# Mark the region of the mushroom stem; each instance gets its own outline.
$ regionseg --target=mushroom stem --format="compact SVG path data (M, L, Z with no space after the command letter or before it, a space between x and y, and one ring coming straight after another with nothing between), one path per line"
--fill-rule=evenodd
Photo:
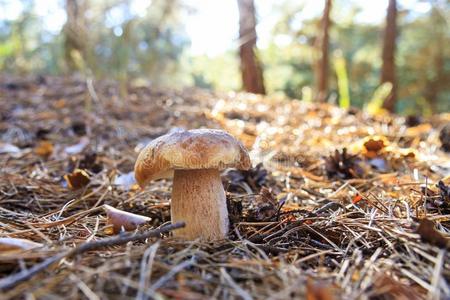
M174 174L171 207L171 212L172 224L183 220L186 224L185 227L174 232L174 236L190 239L200 238L203 240L212 240L225 238L228 231L229 223L225 192L221 180L219 171L216 169L198 169L194 170L175 170Z

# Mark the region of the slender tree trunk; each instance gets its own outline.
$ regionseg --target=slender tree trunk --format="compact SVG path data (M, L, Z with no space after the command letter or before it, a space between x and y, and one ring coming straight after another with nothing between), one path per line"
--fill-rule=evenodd
M329 31L331 24L330 15L332 7L332 0L326 0L323 14L322 19L320 25L320 32L315 42L315 46L318 56L316 63L315 77L316 93L315 97L316 101L323 102L327 99L328 93L328 83L329 61Z
M384 42L382 54L382 62L381 79L381 83L390 82L392 85L392 89L390 93L383 103L383 107L389 111L394 112L395 110L397 91L396 73L395 66L395 52L396 46L397 26L396 21L397 17L397 13L396 0L389 0L388 10L387 8L386 26L384 36Z
M240 20L239 23L240 27L239 31L240 45L240 51L241 69L243 88L248 92L260 94L265 94L265 90L263 76L262 68L255 54L257 37L256 32L256 22L254 2L253 0L237 0L238 4Z
M87 43L86 22L84 17L86 0L66 0L66 7L67 21L63 28L64 38L64 47L66 63L70 71L74 71L82 69L86 59Z

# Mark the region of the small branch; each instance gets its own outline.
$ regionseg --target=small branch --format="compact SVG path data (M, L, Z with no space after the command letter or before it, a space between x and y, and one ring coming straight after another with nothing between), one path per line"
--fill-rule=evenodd
M151 237L157 237L164 233L167 233L173 230L181 228L185 226L185 224L181 222L165 226L164 227L139 234L126 234L112 237L90 242L87 242L80 245L71 250L53 256L35 265L29 269L22 271L7 277L0 280L0 290L3 291L14 287L20 283L30 279L37 274L48 268L48 267L64 258L69 258L83 253L89 251L94 250L108 246L122 245L132 241L144 240Z
M150 295L155 295L155 291L162 286L169 280L178 273L184 269L191 266L192 265L196 262L195 257L193 257L189 260L185 261L175 266L171 267L170 271L164 275L159 278L148 290L147 294Z
M88 90L90 94L90 95L94 101L94 102L99 103L100 103L100 100L96 92L94 87L92 78L88 78L86 81Z
M220 272L222 276L222 277L230 287L234 289L235 293L240 297L245 300L252 300L253 298L249 293L238 285L226 271L225 268L220 268Z

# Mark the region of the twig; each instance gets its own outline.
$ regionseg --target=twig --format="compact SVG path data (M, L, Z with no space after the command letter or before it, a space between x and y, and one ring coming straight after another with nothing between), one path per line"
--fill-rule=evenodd
M429 291L428 295L430 299L438 299L440 298L440 294L439 283L441 279L442 273L444 267L443 265L444 263L445 251L444 249L440 249L437 256L434 270L431 282L432 289Z
M146 297L148 296L144 295L144 292L147 288L147 284L149 281L152 270L154 260L158 249L160 244L157 242L148 248L144 253L141 263L141 269L140 276L138 294L137 292L136 300L142 300L148 298Z
M86 81L87 87L90 95L96 104L97 103L101 103L101 102L96 92L94 87L92 78L88 78Z
M222 268L221 267L220 272L222 276L229 285L234 289L238 296L245 300L252 300L253 298L250 294L239 286L226 271L225 268Z
M316 257L325 255L326 254L339 255L342 253L338 252L333 252L332 248L327 250L325 250L315 253L309 255L301 258L295 261L294 263L296 266L300 266L300 264L304 262L312 259Z
M172 267L169 272L161 277L148 289L146 294L150 295L154 295L157 289L164 285L165 283L178 273L184 269L193 265L196 261L195 257L193 257L189 260L185 261L177 265Z
M103 239L82 244L71 250L63 252L49 258L27 270L25 270L7 277L0 280L0 290L6 290L12 288L22 282L28 280L45 269L64 258L69 258L86 252L104 247L125 244L132 241L144 240L151 237L156 237L161 234L170 232L170 231L184 227L185 223L176 223L174 224L168 225L158 229L153 230L140 234L126 234Z

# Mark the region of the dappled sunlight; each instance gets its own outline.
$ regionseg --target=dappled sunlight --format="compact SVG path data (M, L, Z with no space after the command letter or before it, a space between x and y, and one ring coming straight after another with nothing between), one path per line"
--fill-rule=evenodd
M219 1L197 0L50 0L0 0L0 299L322 299L446 299L450 293L450 136L449 33L447 0L320 0L241 0Z

